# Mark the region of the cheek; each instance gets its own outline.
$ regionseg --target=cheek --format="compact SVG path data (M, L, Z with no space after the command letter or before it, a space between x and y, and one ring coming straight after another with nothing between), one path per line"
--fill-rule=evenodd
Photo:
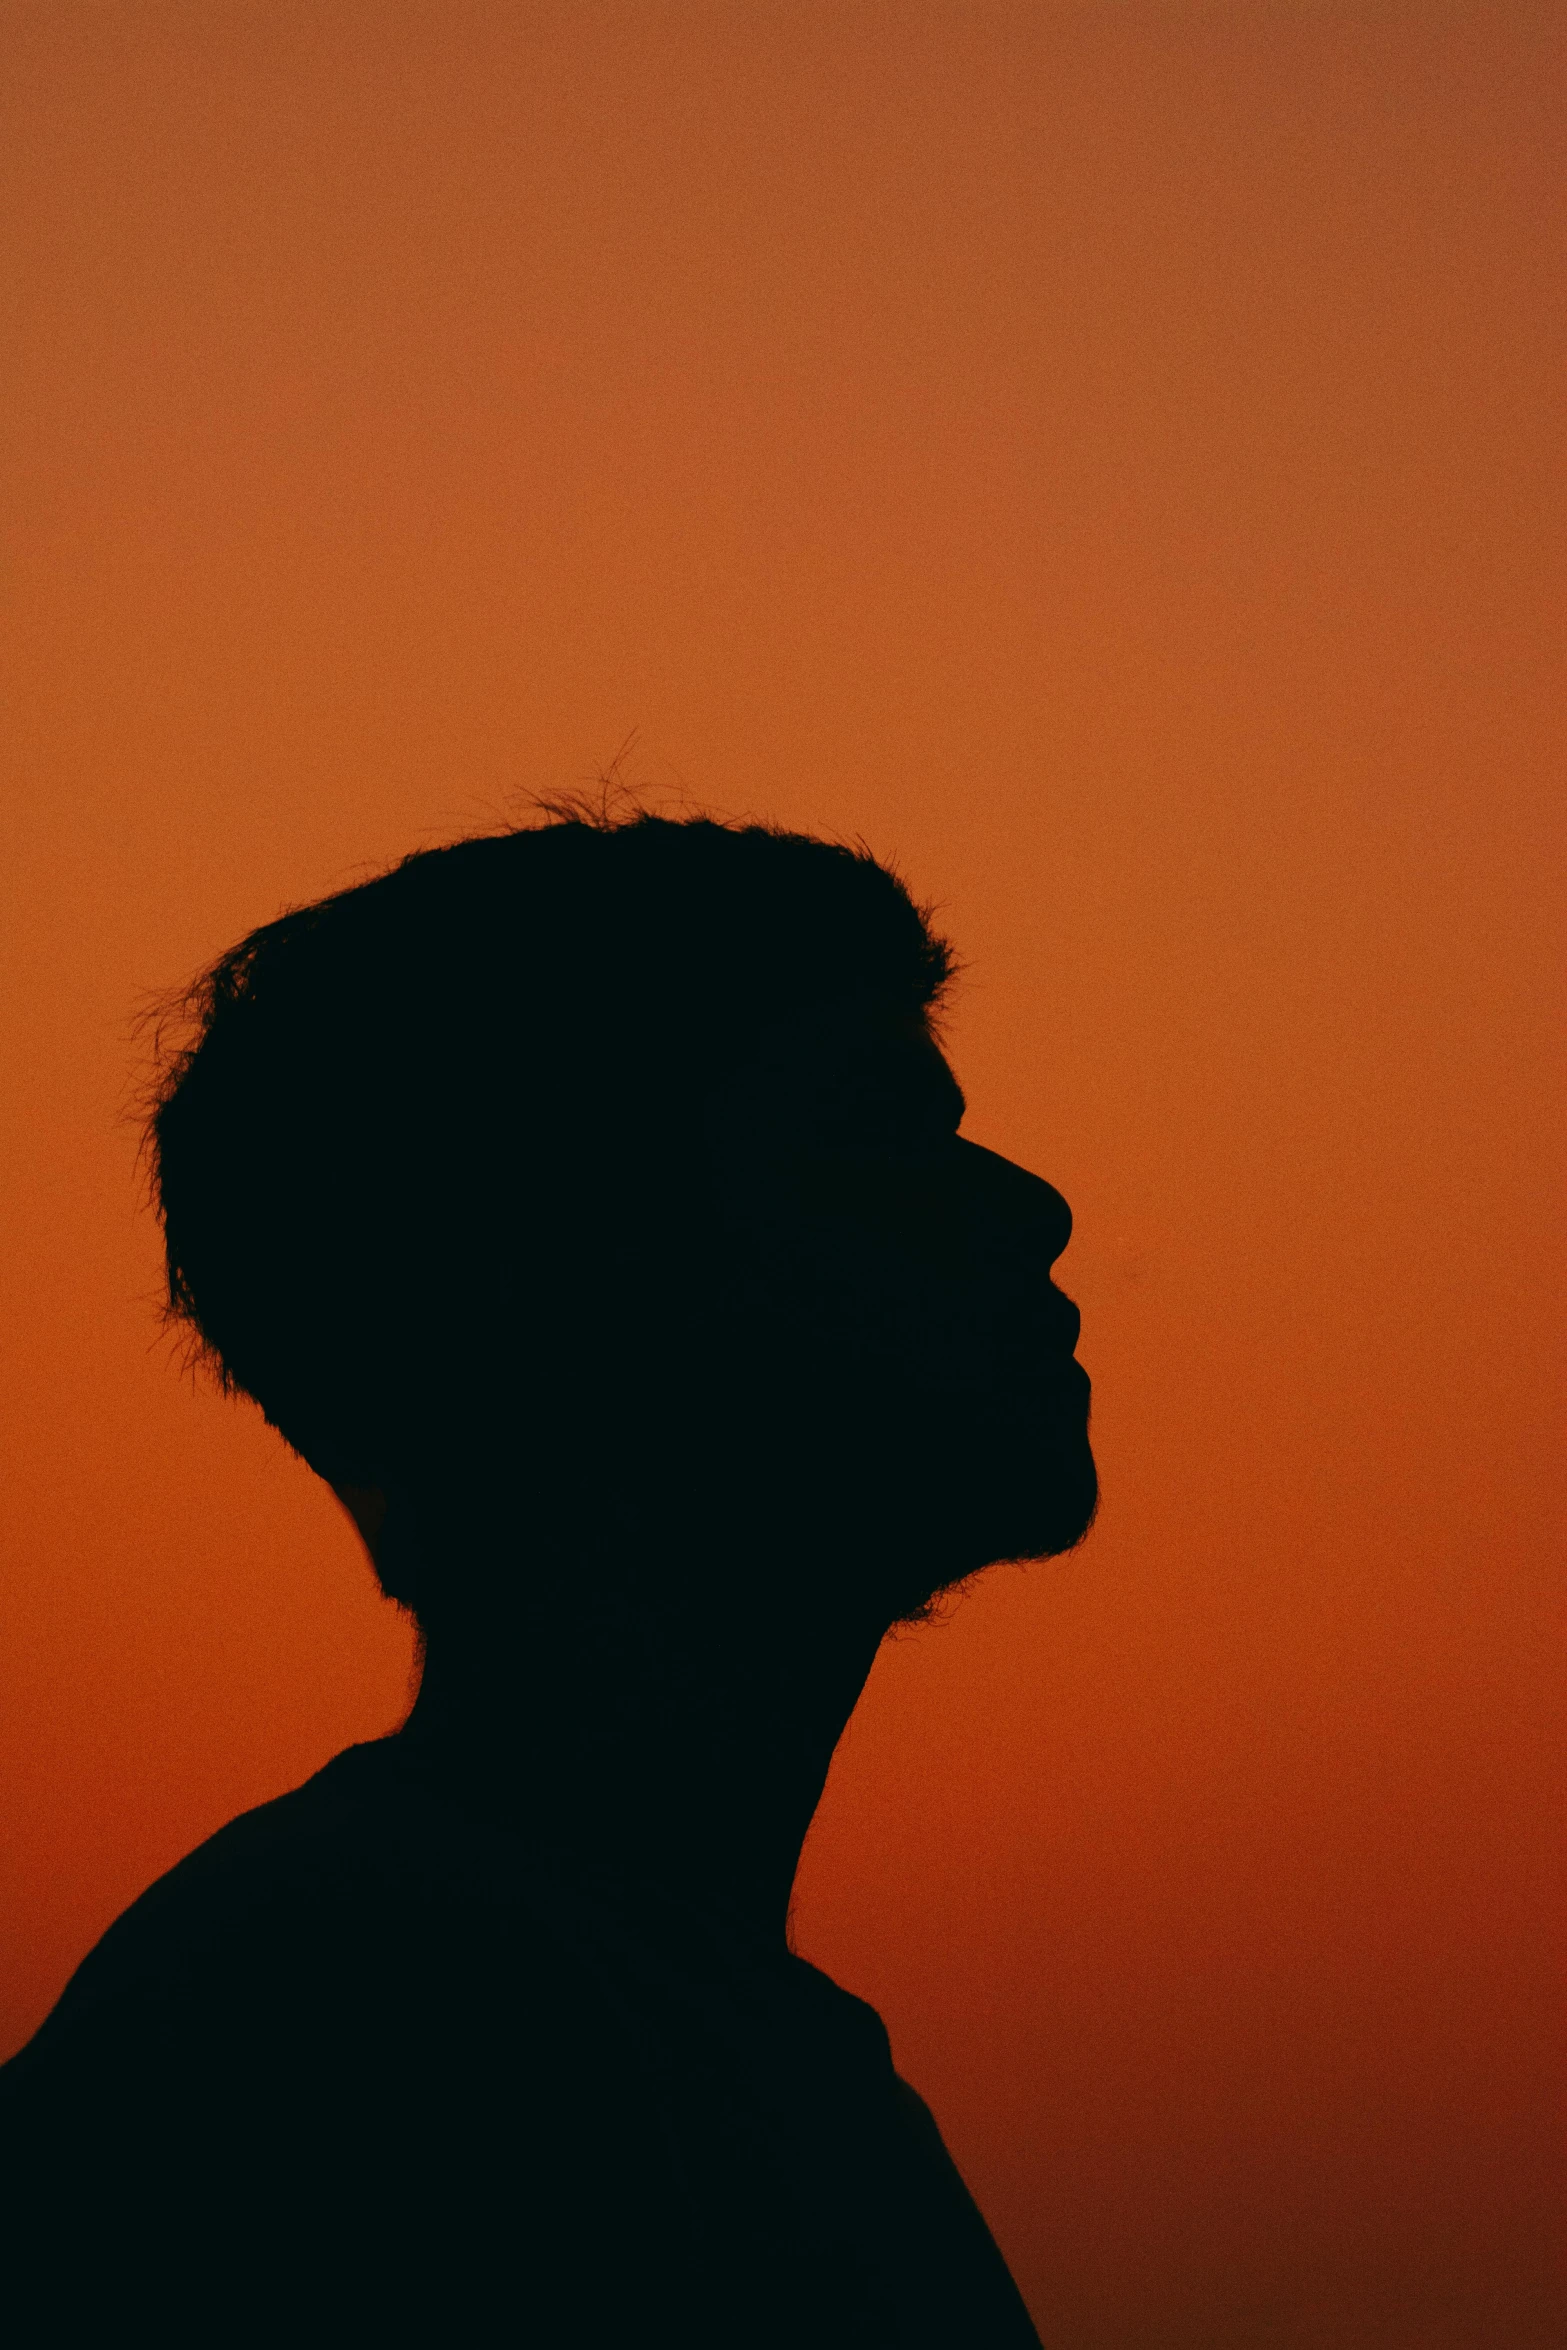
M904 1279L912 1284L933 1279L960 1282L977 1280L980 1270L970 1204L962 1188L944 1168L836 1160L803 1165L794 1174L785 1213L794 1225L801 1248L829 1261L876 1267L883 1282Z
M913 1253L883 1232L797 1255L769 1296L767 1311L825 1371L835 1359L929 1393L990 1393L1016 1383L1031 1350L1029 1317L1018 1284L998 1280L954 1251L944 1260L934 1253Z

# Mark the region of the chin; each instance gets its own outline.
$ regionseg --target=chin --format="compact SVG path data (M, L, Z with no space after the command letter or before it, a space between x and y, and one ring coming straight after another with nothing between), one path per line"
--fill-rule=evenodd
M1067 1553L1085 1537L1097 1512L1098 1480L1087 1432L1086 1403L1074 1388L1070 1402L1062 1393L952 1409L924 1430L924 1443L902 1463L892 1507L883 1520L885 1558L899 1618L915 1617L942 1591L997 1563L1041 1560Z
M1014 1381L995 1378L966 1385L917 1380L874 1360L830 1367L779 1356L760 1380L737 1379L709 1399L710 1446L703 1486L730 1540L737 1525L777 1560L778 1575L799 1574L804 1560L835 1582L841 1575L889 1623L918 1616L936 1595L995 1563L1044 1559L1067 1552L1083 1539L1096 1513L1098 1484L1088 1433L1089 1381L1074 1359Z

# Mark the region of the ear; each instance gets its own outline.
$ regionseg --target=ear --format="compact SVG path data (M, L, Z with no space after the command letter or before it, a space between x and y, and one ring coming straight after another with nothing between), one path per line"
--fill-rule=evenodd
M413 1512L403 1491L390 1497L384 1487L329 1478L330 1487L359 1531L383 1594L395 1604L418 1616L421 1559Z
M375 1566L379 1569L378 1545L387 1517L387 1498L382 1488L331 1481L331 1489L353 1521Z

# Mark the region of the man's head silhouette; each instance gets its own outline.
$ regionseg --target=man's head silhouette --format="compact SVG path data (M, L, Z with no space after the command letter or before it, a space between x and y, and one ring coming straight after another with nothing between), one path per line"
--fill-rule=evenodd
M1074 1309L1048 1278L1071 1222L1050 1186L958 1136L963 1101L930 1027L950 970L948 951L895 878L864 853L760 826L575 816L415 855L388 874L266 925L221 959L191 998L192 1038L167 1069L151 1133L172 1300L229 1386L247 1392L354 1512L387 1590L417 1615L428 1653L414 1731L443 1752L513 1757L547 1813L606 1806L635 1839L694 1810L729 1850L760 1831L776 1887L881 1633L990 1561L1063 1551L1090 1523L1096 1495Z
M30 2340L100 2340L130 2324L175 2344L269 2339L726 2345L1025 2350L1038 2339L1000 2255L874 2012L790 1949L790 1887L833 1752L886 1630L989 1562L1059 1552L1081 1537L1096 1502L1076 1311L1049 1278L1071 1220L1051 1186L959 1136L963 1099L933 1031L950 957L898 880L866 854L769 828L563 812L536 827L440 848L252 933L191 992L163 1069L150 1136L172 1307L229 1388L247 1393L347 1505L387 1591L418 1619L423 1672L408 1722L222 1828L135 1901L83 1962L43 2030L0 2074L0 2197L12 2219L7 2303L40 2314Z

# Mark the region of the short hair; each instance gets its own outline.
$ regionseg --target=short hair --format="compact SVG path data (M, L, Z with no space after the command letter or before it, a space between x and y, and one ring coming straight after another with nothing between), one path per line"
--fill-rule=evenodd
M379 1483L408 1451L482 1443L493 1413L516 1415L522 1394L554 1421L585 1415L605 1441L620 1404L622 1328L664 1279L667 1306L684 1278L680 1236L701 1213L693 1122L753 1039L789 1014L850 997L924 1013L950 976L949 952L898 878L866 851L763 825L576 813L414 854L384 874L266 923L221 957L176 1004L175 1044L162 1049L147 1140L166 1253L168 1307L228 1389L248 1393L293 1445L339 1482Z

